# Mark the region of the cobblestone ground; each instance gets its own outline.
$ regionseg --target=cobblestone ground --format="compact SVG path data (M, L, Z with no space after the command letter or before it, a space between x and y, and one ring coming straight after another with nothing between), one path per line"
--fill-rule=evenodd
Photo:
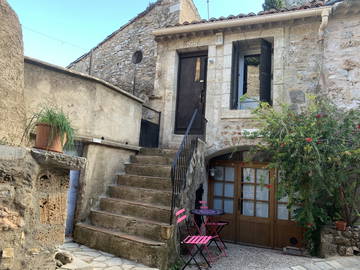
M148 267L128 260L116 257L114 255L88 248L88 247L72 242L69 242L58 248L62 251L66 251L74 256L74 260L72 263L64 265L60 270L156 270L158 269Z
M360 257L336 257L328 259L323 259L308 257L293 256L284 254L280 251L276 250L259 248L239 245L227 244L228 257L222 257L215 262L212 266L211 270L334 270L332 269L360 270ZM191 267L192 270L198 268Z
M335 269L348 270L360 270L360 257L336 257L328 259L323 259L285 255L280 251L239 245L227 244L228 257L222 257L212 264L212 270L331 270ZM75 258L73 263L65 265L60 269L67 270L158 270L144 266L137 263L116 257L110 254L99 251L71 242L63 244L60 250L70 252ZM186 269L197 269L195 266Z

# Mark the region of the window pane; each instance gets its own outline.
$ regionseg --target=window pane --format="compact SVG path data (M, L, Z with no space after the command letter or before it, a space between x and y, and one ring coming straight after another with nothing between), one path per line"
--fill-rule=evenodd
M224 202L224 212L228 214L232 214L233 212L233 200L225 199Z
M257 177L256 175L257 181L257 183L269 184L269 170L265 169L258 169L257 172Z
M244 216L254 216L254 202L244 201L243 202L243 211L242 211Z
M254 199L254 194L255 196L254 191L255 193L254 185L251 185L247 184L249 185L244 184L243 187L243 198L246 199Z
M223 183L215 183L214 186L214 195L217 196L223 196Z
M214 199L213 203L214 207L214 209L223 209L222 204L222 199Z
M256 216L259 217L268 218L269 216L268 211L269 213L269 207L268 203L258 202L256 204Z
M249 168L244 168L243 171L243 182L245 183L249 182L247 183L254 183L255 181L255 169Z
M288 215L289 213L286 205L282 204L279 204L278 207L277 212L278 210L277 214L277 218L281 220L288 220Z
M225 170L225 180L228 181L234 181L234 171L235 171L233 167L226 167Z
M233 197L234 195L234 184L225 184L225 191L224 196L229 197Z
M256 199L259 200L263 200L268 201L269 199L269 189L265 186L259 185L258 187L257 185L256 194Z
M215 167L215 174L214 179L217 180L224 180L224 167L220 167L219 166Z

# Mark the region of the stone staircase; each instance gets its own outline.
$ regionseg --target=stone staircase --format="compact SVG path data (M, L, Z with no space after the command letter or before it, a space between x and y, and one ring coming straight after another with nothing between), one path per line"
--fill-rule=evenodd
M143 148L138 155L131 157L131 163L125 165L125 174L118 176L116 184L109 187L108 196L100 199L100 205L99 209L91 211L88 224L82 223L76 224L74 234L74 241L89 247L113 254L117 256L150 266L162 269L167 269L167 262L173 227L169 225L171 206L171 181L170 177L171 167L171 162L176 154L176 150Z

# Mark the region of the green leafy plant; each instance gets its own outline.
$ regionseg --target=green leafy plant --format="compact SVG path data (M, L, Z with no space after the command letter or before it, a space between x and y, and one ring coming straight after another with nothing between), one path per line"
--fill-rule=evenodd
M180 270L182 267L184 263L179 259L180 260L177 260L174 264L170 266L169 270Z
M282 0L265 0L264 5L263 3L263 7L264 11L268 10L273 9L279 10L284 7L284 1Z
M338 218L336 212L351 226L355 223L358 218L360 203L360 114L359 110L344 110L337 107L327 100L315 97L309 97L309 106L300 113L294 113L287 104L277 110L264 103L254 112L262 126L259 131L248 137L255 138L262 137L262 142L252 151L266 151L272 158L270 167L278 169L282 176L278 186L278 199L288 195L290 209L294 209L294 217L299 224L305 228L305 238L308 248L312 254L316 253L319 242L319 231L322 225L330 223Z
M47 124L51 126L50 143L56 136L60 136L61 140L64 144L64 149L72 149L74 144L74 130L72 126L71 122L69 118L62 109L55 107L44 107L40 112L36 113L32 116L26 129L25 133L28 134L35 128L36 124Z

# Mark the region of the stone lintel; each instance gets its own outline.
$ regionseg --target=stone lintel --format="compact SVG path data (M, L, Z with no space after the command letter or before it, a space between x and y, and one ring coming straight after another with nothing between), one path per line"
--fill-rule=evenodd
M86 164L86 158L69 156L62 153L61 153L46 151L38 149L31 149L31 154L32 156L37 162L38 163L43 166L55 168L59 168L73 170L79 170L84 168Z

